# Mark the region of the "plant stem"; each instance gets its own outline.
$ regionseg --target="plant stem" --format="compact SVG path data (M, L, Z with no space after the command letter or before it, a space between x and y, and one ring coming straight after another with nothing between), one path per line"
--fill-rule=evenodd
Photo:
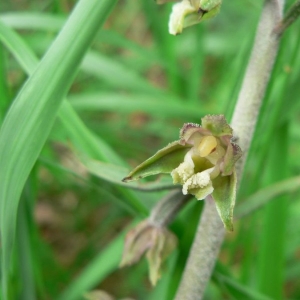
M246 71L232 120L232 126L238 138L238 143L242 149L244 154L237 164L237 172L238 180L240 181L243 169L252 139L258 116L261 105L278 49L279 36L274 30L276 26L281 20L283 8L284 0L266 0L259 23L250 59ZM209 280L225 235L225 231L214 204L210 199L206 199L205 205L190 253L176 297L176 300L197 300L202 299L207 284Z
M177 190L170 193L165 197L158 202L151 211L150 218L149 216L149 221L157 226L166 226L171 223L174 218L177 214L189 201L192 197L191 195L183 195L181 190Z
M211 275L213 269L224 237L225 231L223 224L217 212L214 201L210 198L205 200L205 204L198 228L190 252L176 298L176 300L195 300L202 299L207 283Z

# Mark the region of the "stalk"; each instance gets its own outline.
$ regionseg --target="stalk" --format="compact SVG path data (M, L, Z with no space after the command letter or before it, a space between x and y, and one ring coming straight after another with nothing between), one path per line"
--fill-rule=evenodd
M238 182L240 182L245 162L248 154L261 105L270 76L275 59L278 51L279 37L278 33L274 30L281 20L284 2L284 0L266 0L262 12L256 33L254 44L234 113L231 124L238 139L238 143L244 152L243 156L238 162L236 166L237 170ZM204 292L207 284L209 280L225 235L225 231L214 204L211 200L207 199L190 253L175 300L198 300L203 298Z

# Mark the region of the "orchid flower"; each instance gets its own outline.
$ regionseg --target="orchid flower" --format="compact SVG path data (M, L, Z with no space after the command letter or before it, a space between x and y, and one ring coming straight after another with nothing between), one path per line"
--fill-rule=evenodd
M233 209L235 204L236 192L236 179L235 164L242 154L240 147L232 141L233 137L233 130L226 121L223 115L208 115L202 119L202 126L191 123L184 124L180 132L180 139L170 144L159 151L134 169L123 181L127 181L136 180L151 175L162 173L170 173L173 179L173 183L182 185L182 193L195 195L196 199L201 200L211 196L216 203L216 207L225 227L229 230L233 231Z

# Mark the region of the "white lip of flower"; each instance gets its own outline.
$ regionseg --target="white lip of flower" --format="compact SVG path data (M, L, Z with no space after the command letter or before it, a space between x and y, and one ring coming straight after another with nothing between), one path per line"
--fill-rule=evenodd
M171 172L171 175L173 179L174 183L180 183L182 184L188 180L191 176L195 174L194 169L194 163L192 159L190 151L185 155L184 160L184 162L182 163L175 169Z
M207 192L200 198L198 200L205 198L208 195L212 193L214 189L212 185L210 174L214 171L215 167L210 168L201 172L195 173L194 167L195 167L194 163L192 159L192 150L188 151L184 158L184 162L180 164L177 168L172 171L171 174L174 184L179 183L183 185L182 189L182 193L187 196L189 190L196 189L201 188L199 189L207 188Z
M200 197L199 200L204 198L208 195L212 193L214 189L211 180L217 176L219 172L219 167L214 166L203 171L195 173L195 164L192 158L193 155L197 155L202 158L206 158L210 162L209 156L215 152L217 148L223 148L218 146L218 143L216 138L212 136L203 136L199 139L196 139L194 146L191 150L187 152L182 163L175 169L171 173L173 180L174 184L179 183L183 185L182 190L184 195L188 194L190 190L197 189L203 189L203 193ZM217 151L222 154L224 152ZM215 157L213 160L216 161Z
M213 170L215 168L211 168L199 173L197 173L189 178L184 184L182 190L183 194L186 195L188 194L188 190L190 189L199 188L203 188L208 186L211 182L210 174ZM210 194L213 190L213 187L212 187L209 192Z

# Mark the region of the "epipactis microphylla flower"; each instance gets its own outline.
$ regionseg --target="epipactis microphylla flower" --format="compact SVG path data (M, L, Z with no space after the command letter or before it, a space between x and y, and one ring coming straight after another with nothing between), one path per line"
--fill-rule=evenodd
M176 35L182 32L183 28L189 27L202 21L213 17L219 12L222 0L183 0L173 5L172 12L170 16L169 25L169 30L170 34ZM177 2L174 0L157 0L157 4L163 4L167 2Z
M236 190L236 179L235 164L242 154L240 147L232 141L233 135L233 130L226 121L223 115L209 115L202 118L202 126L196 124L188 123L184 125L180 132L180 139L170 144L166 147L160 150L153 156L135 168L124 180L125 182L160 173L170 173L173 179L173 184L181 184L183 194L193 194L199 201L209 196L214 199L219 214L225 226L229 230L233 230L233 209L235 204Z
M147 259L149 267L149 277L153 286L156 284L161 275L161 267L164 261L172 251L176 248L177 242L176 236L164 226L159 226L152 224L150 220L146 219L137 225L137 226L127 233L125 240L125 245L122 258L120 265L121 267L133 264L139 261L144 254Z

